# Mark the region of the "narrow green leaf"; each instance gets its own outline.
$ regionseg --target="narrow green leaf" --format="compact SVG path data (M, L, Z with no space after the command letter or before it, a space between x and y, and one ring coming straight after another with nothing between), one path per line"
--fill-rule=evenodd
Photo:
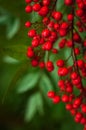
M39 114L43 115L44 114L43 107L43 101L41 93L38 93L36 96L37 109L39 113Z
M48 79L50 78L46 75L48 74L44 74L40 82L40 85L44 87L42 88L44 88L46 92L53 89L52 82L51 84L51 79Z
M2 25L6 24L8 20L8 16L6 15L2 15L4 16L0 16L0 25Z
M10 18L10 20L7 25L7 30L6 35L8 39L10 39L18 32L20 25L20 20L17 18Z
M35 94L33 95L29 98L29 99L27 103L25 114L25 121L27 121L27 122L31 120L32 120L32 119L34 116L37 110L36 103L36 94Z
M43 95L48 103L50 105L51 105L51 101L47 98L47 92L53 90L53 84L51 83L51 79L49 79L49 77L45 74L44 74L40 81L40 85L39 83L40 87L41 91L42 91Z
M15 64L19 63L19 61L9 56L5 56L3 59L4 62L7 63L11 64Z
M31 23L32 21L33 23L41 20L41 18L37 13L33 12L32 12L30 16Z
M57 10L61 10L62 6L63 6L64 2L63 0L58 0L56 4L56 8Z
M28 99L26 108L25 117L25 121L29 121L32 120L36 112L39 111L40 114L43 114L43 102L41 94L38 92L34 94Z
M19 92L17 93L23 93L33 88L34 86L35 88L36 83L37 83L40 76L40 73L38 72L36 73L30 73L23 77L18 84L18 86L19 86L17 91Z

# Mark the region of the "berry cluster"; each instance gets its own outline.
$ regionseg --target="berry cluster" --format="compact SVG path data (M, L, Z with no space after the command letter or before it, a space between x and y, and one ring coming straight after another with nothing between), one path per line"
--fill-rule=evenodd
M69 10L67 11L61 11L57 10L56 5L58 4L58 0L25 0L25 1L27 5L25 9L26 13L29 14L35 12L40 18L40 20L33 23L31 21L27 21L25 24L26 28L29 28L28 35L29 38L31 38L31 46L28 47L27 52L27 56L30 60L33 67L39 67L42 69L46 68L45 69L50 72L54 71L55 65L58 69L57 74L59 76L59 80L57 84L58 89L60 90L57 92L52 91L52 90L48 92L48 96L53 102L53 103L57 104L62 101L66 104L66 108L74 117L75 122L79 123L84 125L84 130L86 130L86 87L84 83L84 82L86 78L86 34L85 36L86 30L86 0L64 0L63 8L65 8ZM54 61L50 60L50 55L54 55L54 54L58 56L59 52L63 50L65 47L65 51L69 48L71 53L70 53L68 58L66 59L58 59L54 65ZM67 64L70 59L72 59L72 61L71 66ZM78 92L78 94L75 93L76 89ZM62 2L61 0L59 1Z

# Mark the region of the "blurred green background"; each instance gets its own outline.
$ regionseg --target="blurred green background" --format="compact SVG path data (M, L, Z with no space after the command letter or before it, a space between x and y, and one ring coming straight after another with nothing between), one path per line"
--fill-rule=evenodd
M30 43L30 39L27 36L27 29L25 29L24 24L27 19L28 21L28 15L24 13L25 4L24 0L4 0L6 1L0 0L0 130L53 130L81 130L83 126L75 124L70 114L66 112L64 104L54 105L52 103L47 97L46 95L48 91L52 89L56 89L57 80L58 78L55 73L55 70L51 75L46 72L41 71L37 68L38 69L33 69L29 63L28 59L26 57L26 53L27 47ZM54 73L54 78L53 76Z

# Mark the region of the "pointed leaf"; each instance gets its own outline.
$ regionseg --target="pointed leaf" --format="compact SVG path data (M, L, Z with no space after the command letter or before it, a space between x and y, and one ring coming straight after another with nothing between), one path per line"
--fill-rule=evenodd
M18 32L20 25L20 20L17 18L11 18L9 23L7 25L7 31L6 35L8 39L10 39Z
M25 114L25 121L27 121L27 122L31 120L32 120L32 119L34 116L37 110L36 103L36 94L35 94L33 95L29 98L29 99L27 103Z
M11 64L15 64L19 63L19 61L9 56L5 56L3 59L4 62L7 63Z
M41 93L37 93L36 97L37 109L39 112L39 114L43 115L44 114L43 107L43 101Z
M43 102L41 94L38 92L34 94L29 98L29 101L28 99L26 109L25 116L25 120L28 121L32 120L36 112L39 111L40 114L43 114Z
M38 72L36 73L30 73L23 77L20 81L18 85L19 86L17 91L19 92L17 93L23 93L33 88L34 86L35 88L36 83L37 83L40 76L40 73Z

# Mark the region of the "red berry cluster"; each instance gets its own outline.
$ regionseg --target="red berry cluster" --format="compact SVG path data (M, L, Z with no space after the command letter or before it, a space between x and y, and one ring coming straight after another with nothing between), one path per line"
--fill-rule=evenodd
M25 24L26 28L29 28L28 35L29 38L31 38L31 46L28 47L27 52L27 56L30 60L33 67L40 67L41 69L45 68L47 71L52 72L54 69L56 64L58 69L57 74L60 78L57 84L58 89L60 90L57 92L52 91L52 90L47 93L48 97L56 104L62 101L66 104L66 108L74 117L75 122L79 123L84 125L84 130L86 130L86 87L84 83L84 81L86 78L86 34L85 36L86 30L86 0L64 0L64 4L63 6L69 11L65 12L57 11L56 4L58 4L58 0L26 0L24 1L28 4L27 5L25 9L26 13L29 14L35 12L40 18L40 20L34 23L30 22L32 21L27 21ZM55 65L54 66L54 61L50 60L50 56L54 54L58 56L58 54L63 51L65 47L65 53L67 49L71 49L71 53L67 59L61 59L57 60ZM72 59L72 64L68 66L67 62L71 59ZM76 89L78 92L78 94L75 93ZM36 25L39 28L35 28ZM61 0L59 1L62 2Z

